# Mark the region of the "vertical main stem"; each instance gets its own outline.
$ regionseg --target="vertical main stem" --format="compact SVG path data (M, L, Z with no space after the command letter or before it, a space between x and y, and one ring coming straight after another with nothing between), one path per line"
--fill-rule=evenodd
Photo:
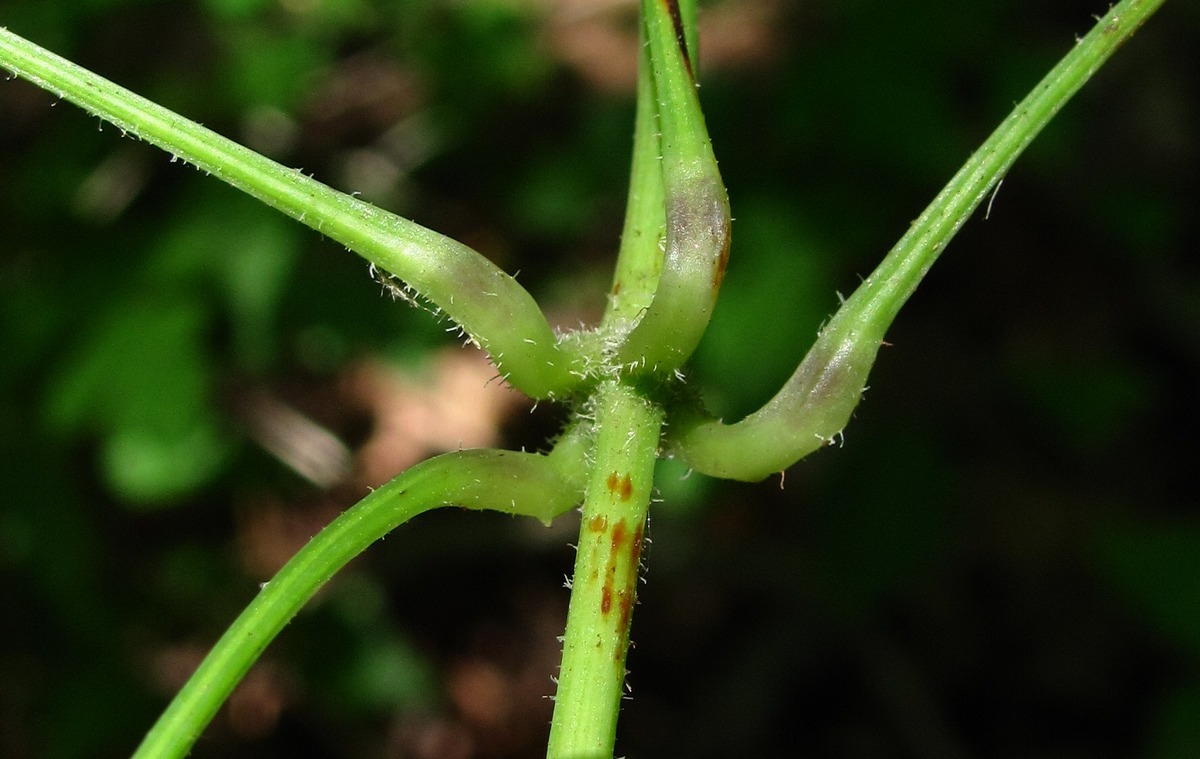
M633 388L614 382L600 387L596 393L594 454L584 506L554 712L547 754L548 759L612 759L617 719L624 688L625 664L632 611L636 598L640 556L663 414L661 409L645 400Z

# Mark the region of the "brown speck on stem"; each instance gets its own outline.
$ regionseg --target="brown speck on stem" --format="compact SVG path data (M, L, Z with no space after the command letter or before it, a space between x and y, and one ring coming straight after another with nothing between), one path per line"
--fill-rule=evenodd
M627 634L629 629L633 603L634 592L631 588L629 591L620 591L618 595L619 614L618 629ZM624 653L622 650L618 656L618 661L623 657Z
M609 492L617 496L623 501L627 501L631 498L633 486L629 474L622 475L613 470L608 476L606 483Z
M612 535L611 546L611 560L615 561L622 545L626 538L626 523L624 519L620 519L614 527Z

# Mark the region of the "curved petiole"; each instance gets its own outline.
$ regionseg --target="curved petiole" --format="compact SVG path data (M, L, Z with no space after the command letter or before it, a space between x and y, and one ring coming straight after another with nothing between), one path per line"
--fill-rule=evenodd
M507 381L535 399L567 394L579 385L583 373L581 357L560 344L532 296L511 277L470 247L318 182L297 169L289 169L233 141L125 89L0 27L0 66L116 125L124 133L135 135L260 200L348 247L377 267L402 279L407 293L427 299L458 324L490 354Z
M887 328L944 248L1032 140L1112 53L1162 4L1163 0L1125 0L1112 7L1011 113L955 175L880 264L821 330L816 342L787 383L765 406L734 425L694 416L669 427L675 452L696 470L709 475L744 480L758 480L788 467L804 456L834 440L846 425L863 392L868 374Z
M468 450L445 454L415 465L350 508L321 531L283 567L230 626L147 735L134 756L138 759L163 759L185 756L227 697L275 636L335 573L379 538L418 514L447 504L537 517L545 523L582 501L591 431L578 426L562 437L551 453L544 455L486 449Z

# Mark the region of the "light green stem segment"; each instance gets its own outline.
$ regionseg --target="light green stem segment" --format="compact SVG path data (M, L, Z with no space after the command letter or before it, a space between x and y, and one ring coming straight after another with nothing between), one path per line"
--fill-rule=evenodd
M219 640L144 739L134 759L166 759L185 756L227 697L267 646L300 609L338 570L390 530L421 513L446 504L534 516L546 522L580 503L584 486L585 455L589 442L581 431L566 435L549 456L485 449L448 453L416 465L377 490L337 518L296 554L262 590Z
M758 480L785 469L809 453L835 440L857 405L887 328L955 233L984 200L1035 136L1107 59L1162 4L1163 0L1124 0L1112 8L1011 113L943 189L881 263L820 332L816 342L787 383L764 407L732 426L708 419L679 420L669 431L674 434L673 447L692 468L708 475L744 480Z
M510 384L537 399L567 394L581 382L582 358L559 346L556 337L531 295L513 279L476 251L449 238L324 185L295 169L290 169L0 28L0 66L75 104L245 192L350 248L380 269L400 277L411 294L426 298L466 330L492 357Z
M658 245L662 239L661 265L651 302L645 307L631 295L627 299L639 305L638 320L617 350L617 361L628 368L665 374L674 371L691 355L708 325L724 273L729 251L730 215L727 195L717 167L697 95L691 60L680 34L694 15L694 7L682 14L678 3L661 0L642 0L642 32L646 43L640 62L638 125L632 190L646 194L644 198L632 196L626 233L638 233L637 246ZM654 142L660 150L660 181L645 176ZM647 133L650 116L654 116L658 131L657 140ZM657 202L661 191L662 212L648 204ZM622 284L620 265L616 282Z
M560 670L547 755L549 759L611 759L624 683L631 616L635 602L643 535L652 488L662 411L624 384L602 384L596 395L593 460L585 499Z
M622 335L628 332L652 302L662 266L663 250L665 246L665 218L658 117L643 24L640 33L636 111L631 175L622 237L606 311L601 324L602 330Z

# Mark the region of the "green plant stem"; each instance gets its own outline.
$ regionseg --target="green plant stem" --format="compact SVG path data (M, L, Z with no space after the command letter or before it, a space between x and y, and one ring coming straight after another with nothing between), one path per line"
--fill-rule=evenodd
M588 442L582 430L567 435L549 456L486 449L455 452L439 456L416 465L366 497L323 529L277 573L226 631L144 739L134 759L164 759L184 756L238 683L267 646L308 600L341 568L379 538L418 514L446 504L535 516L545 522L578 504L584 487L584 454Z
M1162 5L1163 0L1124 0L1110 9L1014 110L971 157L917 219L871 275L842 306L818 335L817 341L783 388L762 408L734 425L703 418L677 419L671 430L674 450L694 469L709 475L742 480L758 480L782 470L838 437L857 405L884 334L900 310L951 239L1047 123L1117 49Z
M663 418L662 411L625 384L604 383L595 395L595 436L591 469L585 498L552 724L547 754L549 759L612 759L618 713L624 689L625 665L632 612L636 597L643 534L652 487L658 440Z
M125 89L0 27L0 65L119 127L123 132L139 137L281 211L348 247L382 270L396 275L405 283L395 293L425 298L465 329L466 333L488 351L508 381L535 399L568 394L579 385L584 372L582 358L562 348L532 296L510 276L468 246L329 187L294 169L287 168L194 122Z

